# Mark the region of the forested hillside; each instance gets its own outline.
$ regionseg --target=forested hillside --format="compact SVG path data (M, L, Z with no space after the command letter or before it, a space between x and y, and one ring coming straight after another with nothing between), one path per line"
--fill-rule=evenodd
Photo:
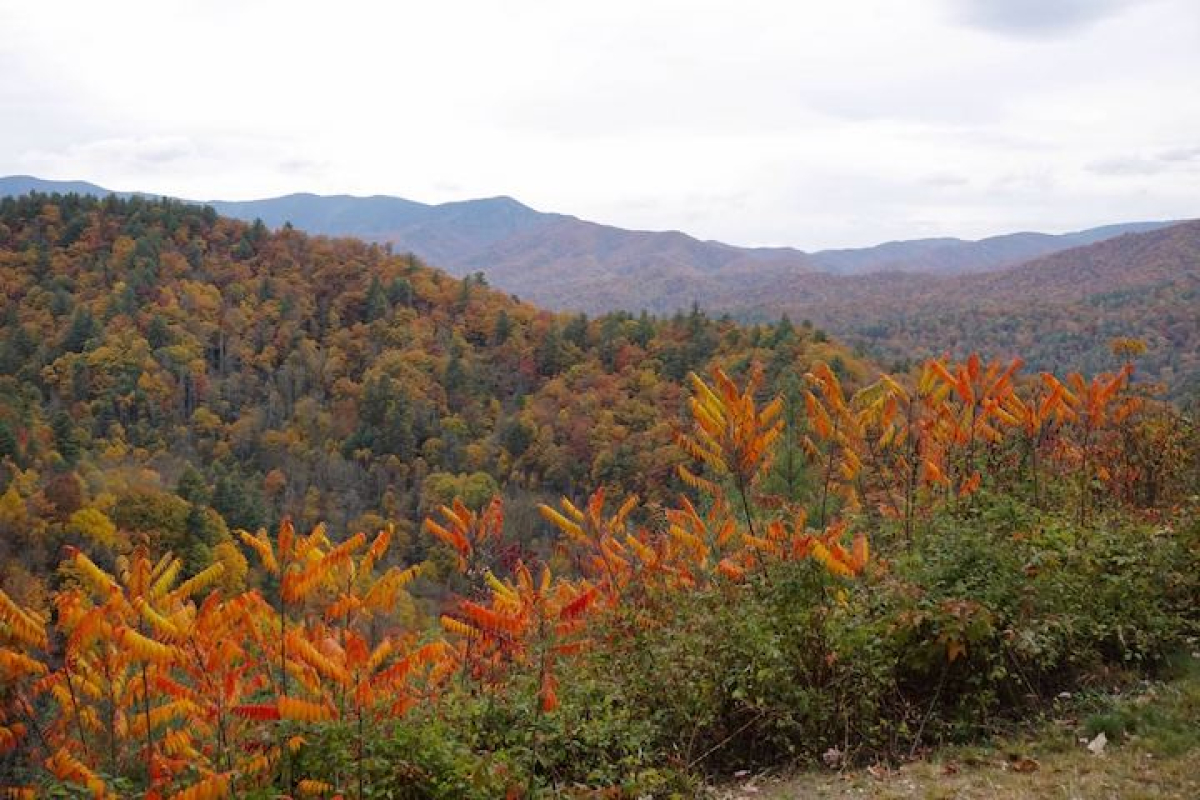
M860 377L866 369L816 331L784 325L745 328L694 313L663 320L617 313L596 319L543 312L490 289L478 278L456 280L411 258L353 240L327 239L219 218L212 210L169 201L34 195L0 201L0 457L0 523L5 551L0 556L10 581L51 561L63 542L133 540L184 553L193 566L207 563L230 529L272 526L286 513L304 526L325 520L336 534L396 523L400 549L416 546L412 522L458 493L475 506L500 489L508 494L511 519L529 535L539 526L530 513L534 500L605 484L661 501L676 484L673 421L684 408L680 380L715 359L740 372L753 358L765 362L771 383L818 357Z
M1022 356L1033 369L1100 371L1115 366L1108 344L1116 336L1144 339L1149 349L1138 365L1142 378L1165 382L1177 397L1186 397L1200 388L1200 289L1200 222L1190 222L1152 231L1128 234L993 272L959 276L888 273L850 277L811 274L755 292L743 292L732 311L744 318L770 318L781 313L817 322L886 365L903 364L948 352L959 357L974 351L993 357Z

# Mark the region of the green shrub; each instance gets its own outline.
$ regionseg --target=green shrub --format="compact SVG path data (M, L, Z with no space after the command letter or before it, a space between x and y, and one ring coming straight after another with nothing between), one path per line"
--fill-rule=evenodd
M417 714L389 724L373 724L364 741L364 753L361 761L365 798L395 798L407 800L450 800L454 798L486 800L504 796L508 787L518 784L519 776L507 753L472 750L462 731L432 715ZM355 730L352 724L321 725L305 735L307 743L295 756L291 766L292 774L316 777L348 787L357 787L359 763L357 756Z
M1009 497L980 496L968 513L938 515L915 546L896 561L894 576L885 585L881 611L892 618L898 687L913 702L937 705L932 722L941 734L965 735L1003 709L1018 711L1068 689L1120 670L1153 670L1175 651L1196 623L1200 560L1188 536L1115 516L1086 529L1063 516L1039 512Z
M722 585L673 599L649 628L627 619L623 645L594 655L585 666L593 674L609 675L619 684L618 697L636 706L652 722L651 741L662 761L686 770L720 771L817 759L828 749L880 738L880 698L890 681L883 659L883 637L855 617L852 600L813 562L776 565L741 586Z

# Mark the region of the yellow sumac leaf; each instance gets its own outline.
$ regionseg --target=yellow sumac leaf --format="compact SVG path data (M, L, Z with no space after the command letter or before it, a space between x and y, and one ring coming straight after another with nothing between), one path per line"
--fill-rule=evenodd
M270 541L266 538L265 531L260 535L255 535L245 531L240 531L239 536L243 542L257 553L264 567L271 574L276 576L279 572L279 566L274 554Z
M843 577L850 577L853 573L852 569L841 559L834 554L841 548L832 550L820 542L814 542L811 552L812 557L820 563L832 574Z
M544 504L539 504L538 510L542 517L559 529L577 541L581 541L586 538L580 525L570 520L549 506Z
M497 578L490 570L485 570L485 580L494 593L508 601L517 602L519 598L516 592L509 586Z
M438 539L450 547L461 557L466 556L471 550L470 543L459 531L447 529L432 519L428 517L424 522L425 529ZM465 567L465 562L461 565Z
M36 614L20 607L0 588L0 621L7 625L11 633L18 642L43 648L47 647L48 641L44 623Z
M151 639L130 628L125 627L117 630L117 637L123 646L128 648L138 659L154 663L169 663L175 659L176 653L174 648Z
M334 790L334 786L329 783L313 779L305 779L297 782L297 790L304 795L321 795L330 793Z
M171 730L166 733L162 740L164 750L173 757L196 758L198 754L193 747L191 734L184 730Z
M134 606L141 616L159 636L171 640L176 640L180 634L178 629L172 621L162 615L141 597L134 599Z
M224 573L225 569L224 563L217 561L184 582L171 592L172 597L183 599L203 591L219 580Z
M385 638L371 653L367 665L367 672L370 673L375 671L378 667L384 663L393 652L395 647L393 640L389 638Z
M215 800L229 796L231 779L230 774L216 774L207 777L187 788L170 796L169 800Z
M652 565L657 562L657 556L654 550L631 534L626 534L626 543L633 552L642 563L648 565Z
M349 679L344 669L331 658L318 650L316 646L296 630L292 630L287 633L286 640L289 651L323 676L340 683L347 683Z
M74 547L68 547L67 550L72 562L80 572L97 591L103 594L107 594L112 591L116 591L118 587L113 577L95 564L86 554Z
M156 575L151 588L151 594L156 597L163 597L175 582L182 567L182 560L178 558L171 558L160 568L156 567L152 574Z

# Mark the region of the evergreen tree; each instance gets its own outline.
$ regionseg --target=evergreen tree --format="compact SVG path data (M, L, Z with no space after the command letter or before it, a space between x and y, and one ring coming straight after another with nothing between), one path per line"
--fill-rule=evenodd
M396 277L389 284L387 290L387 299L393 306L398 305L409 307L412 305L412 285L406 278Z
M496 318L492 335L492 344L502 344L506 342L511 334L512 324L507 312L502 308Z
M81 444L79 432L69 414L60 410L52 418L52 430L54 435L56 450L66 463L71 466L77 464L81 450Z
M62 344L63 350L67 352L84 352L88 342L96 334L96 326L94 318L87 308L78 308L73 316L71 324Z
M176 484L175 493L183 499L194 505L207 505L209 498L209 489L203 476L194 466L189 463L184 468Z
M4 420L0 420L0 463L6 458L11 458L14 462L18 460L19 452L19 448L17 440L8 422Z
M366 295L365 306L365 318L367 322L372 322L385 316L389 310L387 299L380 282L378 276L373 276Z

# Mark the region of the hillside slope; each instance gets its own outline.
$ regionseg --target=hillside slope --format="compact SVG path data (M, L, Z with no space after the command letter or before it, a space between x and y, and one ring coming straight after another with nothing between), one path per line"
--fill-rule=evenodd
M1088 372L1112 366L1107 346L1113 337L1130 336L1145 339L1150 349L1141 362L1142 376L1165 381L1180 394L1200 386L1200 222L1190 222L1143 233L1133 233L1037 259L1009 269L976 275L943 277L894 273L858 277L808 276L803 281L781 282L756 294L747 294L735 310L748 317L771 318L781 313L812 320L887 361L919 358L948 351L959 354L974 350L997 356L1023 354L1034 369L1083 369Z
M406 537L415 521L457 493L477 500L507 489L512 523L528 540L541 529L531 503L603 484L660 500L676 493L675 414L684 408L683 378L716 360L741 373L753 359L766 363L772 382L821 358L836 363L849 379L868 369L815 331L767 326L744 328L694 313L663 321L619 313L592 320L541 311L471 279L459 281L418 261L357 240L314 238L293 229L275 233L175 201L28 195L0 200L0 491L12 488L21 523L10 528L0 508L0 564L49 563L73 532L72 514L91 507L113 519L121 536L147 536L202 563L224 526L254 529L289 513L306 525L325 519L335 532L395 522Z

